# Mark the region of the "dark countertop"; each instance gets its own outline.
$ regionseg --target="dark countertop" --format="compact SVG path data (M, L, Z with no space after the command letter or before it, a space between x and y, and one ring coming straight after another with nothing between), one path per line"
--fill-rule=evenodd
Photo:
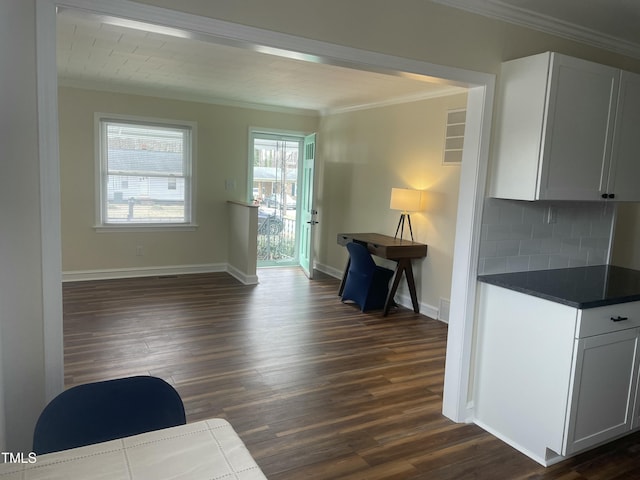
M577 308L584 309L640 300L640 271L608 265L594 266L498 274L482 275L478 276L479 281L513 290Z

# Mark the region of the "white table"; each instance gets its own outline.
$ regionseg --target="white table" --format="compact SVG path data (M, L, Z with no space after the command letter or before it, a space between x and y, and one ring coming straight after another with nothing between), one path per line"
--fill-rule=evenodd
M267 480L264 475L237 434L225 419L212 419L78 448L38 456L35 464L0 464L0 480L33 480L37 479L58 480L80 479L85 480L155 480L178 479L211 480Z

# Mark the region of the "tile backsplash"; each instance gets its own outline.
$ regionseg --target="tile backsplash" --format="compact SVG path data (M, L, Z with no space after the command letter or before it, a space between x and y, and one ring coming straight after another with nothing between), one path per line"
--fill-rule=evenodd
M486 274L607 264L608 262L613 223L615 214L615 204L604 202L532 202L486 198L484 208L480 251L479 274Z

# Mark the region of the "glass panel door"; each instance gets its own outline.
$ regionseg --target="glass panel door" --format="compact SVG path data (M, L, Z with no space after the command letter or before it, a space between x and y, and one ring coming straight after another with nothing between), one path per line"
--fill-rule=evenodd
M318 223L317 218L317 212L314 206L314 179L315 157L316 135L312 134L304 138L304 155L302 163L302 172L299 190L298 203L301 221L300 222L300 242L299 255L300 265L309 279L313 279L313 242L315 226Z
M298 207L298 163L302 156L303 138L269 133L252 132L252 159L251 200L259 205L258 214L258 267L282 265L297 265L299 248L297 236Z

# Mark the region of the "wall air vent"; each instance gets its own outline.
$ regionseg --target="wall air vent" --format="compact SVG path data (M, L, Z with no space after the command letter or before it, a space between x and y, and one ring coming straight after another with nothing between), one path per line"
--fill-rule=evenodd
M463 146L466 117L466 109L460 109L458 110L448 110L447 115L445 146L443 156L443 165L459 165L462 160Z

